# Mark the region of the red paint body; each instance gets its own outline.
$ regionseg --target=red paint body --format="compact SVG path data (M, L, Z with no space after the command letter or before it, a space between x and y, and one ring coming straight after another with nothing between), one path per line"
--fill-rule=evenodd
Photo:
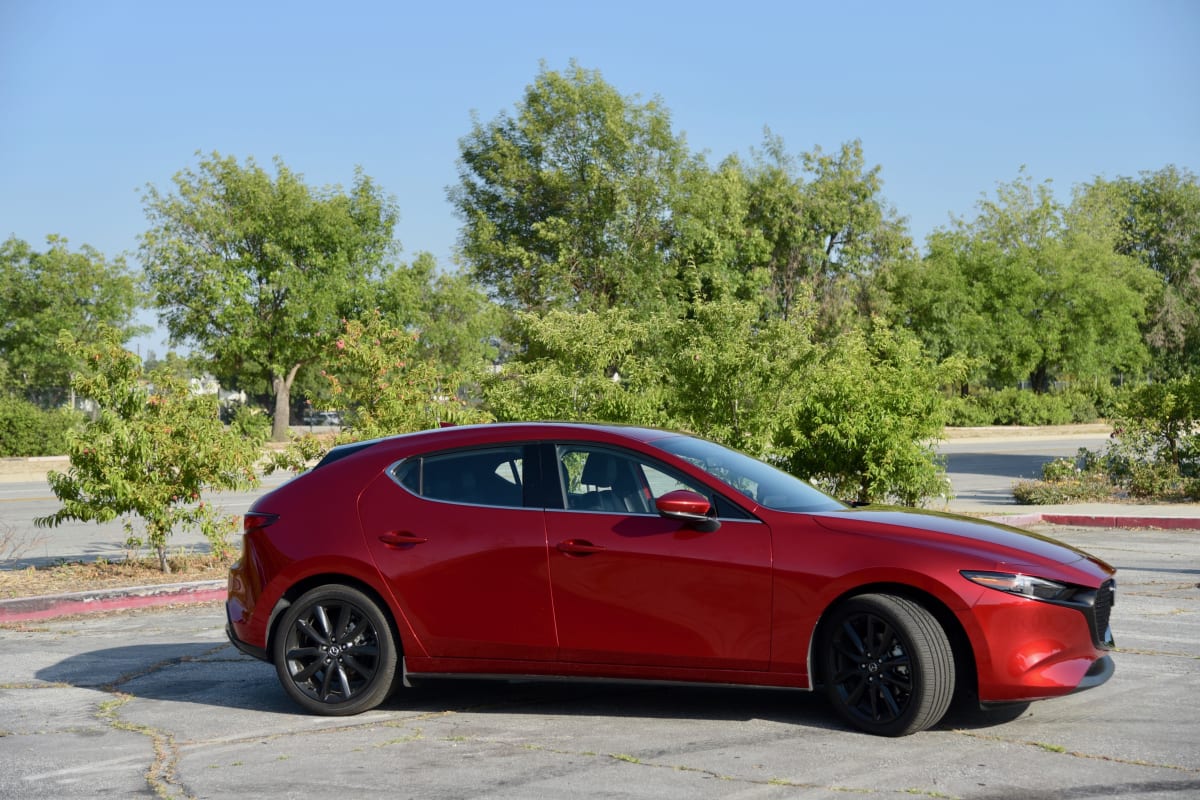
M962 570L1024 573L1093 590L1113 577L1114 569L1085 553L1032 533L969 519L909 510L844 508L832 503L812 512L773 510L659 446L677 434L635 428L560 424L514 424L450 428L380 440L320 466L258 500L250 514L276 515L272 522L246 533L243 558L231 571L228 606L231 636L245 651L268 657L272 624L285 604L318 583L345 583L367 588L391 613L408 677L451 673L566 676L692 681L811 688L820 620L847 596L881 591L909 597L933 612L959 648L968 648L980 702L1005 702L1056 696L1088 686L1111 644L1079 608L985 588L963 577ZM717 500L720 528L708 532L654 511L573 510L569 484L587 479L547 465L557 442L645 458ZM524 445L524 504L514 508L420 497L395 477L392 468L431 454L498 445ZM672 507L693 510L683 494Z

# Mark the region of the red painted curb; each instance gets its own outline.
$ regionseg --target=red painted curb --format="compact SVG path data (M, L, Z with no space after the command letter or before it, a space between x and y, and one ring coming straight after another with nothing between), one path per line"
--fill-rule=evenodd
M1062 525L1125 528L1147 528L1179 530L1184 529L1200 529L1200 519L1185 517L1152 517L1101 515L1084 515L1051 513L1042 515L1042 520L1048 523Z
M224 581L210 581L190 584L180 584L161 586L149 586L14 599L0 601L0 623L35 621L57 617L117 610L126 610L175 604L195 604L226 600L227 590Z

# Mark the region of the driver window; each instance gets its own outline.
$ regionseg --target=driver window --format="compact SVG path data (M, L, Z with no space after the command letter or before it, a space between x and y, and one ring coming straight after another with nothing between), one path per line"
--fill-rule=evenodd
M709 495L704 489L631 454L584 445L558 446L558 464L564 498L564 507L570 510L595 511L613 513L656 514L654 502L657 497L676 489L687 489Z

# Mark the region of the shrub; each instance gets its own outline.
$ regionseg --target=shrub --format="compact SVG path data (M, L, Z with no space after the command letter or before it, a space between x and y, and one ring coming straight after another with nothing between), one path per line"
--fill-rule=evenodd
M1013 425L1036 426L1091 422L1098 418L1097 408L1091 397L1082 391L1071 389L1053 393L1039 394L1032 391L1010 387L998 390L982 389L966 397L956 398L950 402L950 424L956 426Z
M0 398L0 457L26 457L56 455L64 455L68 452L67 433L81 426L84 415L67 409L44 410L25 400L12 396Z

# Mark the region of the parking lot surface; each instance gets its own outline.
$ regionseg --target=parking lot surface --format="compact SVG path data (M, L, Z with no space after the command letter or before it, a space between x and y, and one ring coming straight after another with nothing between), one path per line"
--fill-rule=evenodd
M1200 798L1200 532L1050 528L1047 532L1110 561L1121 569L1113 626L1119 648L1115 678L1096 690L995 713L955 711L935 729L902 739L880 739L850 731L836 719L821 697L801 692L710 687L458 681L401 690L380 709L355 718L307 717L287 700L270 666L241 655L225 641L223 610L219 604L101 614L0 627L0 798L149 797L211 798L234 797L386 796L393 798L802 798L891 797L974 798Z

